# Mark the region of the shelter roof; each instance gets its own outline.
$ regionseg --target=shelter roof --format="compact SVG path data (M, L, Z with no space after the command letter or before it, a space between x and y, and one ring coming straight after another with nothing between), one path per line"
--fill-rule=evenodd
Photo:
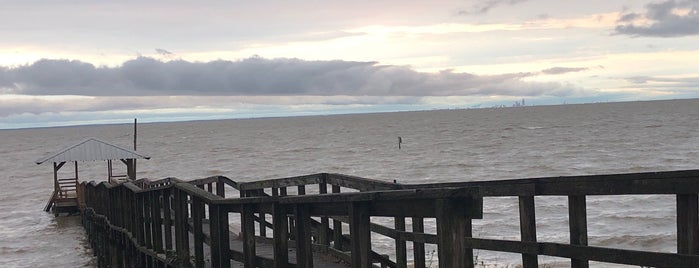
M63 149L57 152L37 160L36 159L36 164L41 164L45 162L57 162L88 161L116 160L121 159L150 159L150 157L143 155L131 150L127 149L93 138L89 138L81 142Z

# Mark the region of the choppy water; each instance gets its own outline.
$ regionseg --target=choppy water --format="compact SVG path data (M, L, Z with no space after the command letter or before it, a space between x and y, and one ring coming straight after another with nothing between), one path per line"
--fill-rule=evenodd
M420 183L504 179L531 177L654 171L699 168L699 100L666 101L438 111L375 114L148 124L139 124L139 150L152 156L152 160L139 162L139 177L158 178L172 176L187 180L222 174L240 182L323 172L333 172L404 183ZM41 211L52 190L52 168L47 165L34 165L37 158L89 137L95 137L127 147L132 145L131 125L90 126L0 131L0 184L0 267L77 267L94 265L90 250L86 247L84 234L77 218L56 218ZM674 197L629 196L628 197L588 197L588 216L590 245L670 252L675 250L675 218ZM513 198L486 198L484 220L473 221L475 236L519 239L517 200ZM539 241L563 242L567 240L567 199L558 197L537 197L537 228ZM102 180L106 173L106 163L91 162L81 165L81 180ZM480 261L505 264L519 262L519 255L477 252ZM376 236L375 250L390 252L389 242ZM561 259L540 256L540 263L553 263ZM396 149L399 135L403 141L403 150Z

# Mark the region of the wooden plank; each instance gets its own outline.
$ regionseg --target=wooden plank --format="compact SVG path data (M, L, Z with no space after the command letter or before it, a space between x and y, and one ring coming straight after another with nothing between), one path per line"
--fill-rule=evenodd
M339 251L343 251L342 243L343 245L342 228L342 223L338 220L333 219L333 248ZM340 193L342 188L338 185L332 185L332 193ZM349 210L348 213L346 214L349 214Z
M192 197L192 211L193 229L192 231L194 239L194 247L195 263L194 261L196 267L204 267L204 252L203 248L204 240L204 236L202 222L203 218L205 217L204 204L200 199L196 197Z
M187 228L188 222L187 199L187 195L185 192L178 189L174 189L174 198L175 217L174 221L175 229L175 240L177 256L179 260L184 260L189 261L189 237Z
M330 246L329 232L330 228L329 224L329 220L327 216L321 216L321 227L318 231L318 235L319 243L326 246ZM324 195L322 194L327 194L328 190L327 188L327 184L325 182L327 179L327 174L322 174L321 177L321 182L319 185L319 194Z
M406 241L399 237L395 239L396 253L396 264L398 268L407 268L407 245ZM405 217L396 217L394 220L395 231L404 232L406 227Z
M521 241L526 242L537 242L536 228L535 207L535 201L534 196L519 196L519 211L520 225ZM530 254L522 254L522 260L524 268L538 268L538 256Z
M252 268L257 267L256 262L255 231L254 216L255 208L253 204L249 204L247 205L243 205L242 209L241 218L241 229L242 237L243 241L244 267L248 268Z
M163 235L162 220L161 216L162 206L160 201L160 195L161 191L155 191L151 193L151 213L152 223L153 243L153 247L156 253L164 253L163 246Z
M274 268L285 268L289 266L288 249L288 217L285 208L278 204L275 204L274 207L273 219L274 251Z
M468 249L464 242L465 237L467 236L466 229L471 227L467 223L466 215L459 209L460 203L449 199L439 199L434 201L436 214L437 224L438 254L439 262L440 266L447 267L474 267L472 254L472 250Z
M425 258L425 246L424 248L425 243L421 242L413 242L414 268L425 268L426 261ZM414 233L424 233L424 219L419 217L412 217L412 229Z
M209 205L210 225L210 229L211 243L210 247L211 253L212 267L230 267L230 254L228 216L228 211L221 205Z
M586 246L588 242L587 231L586 201L585 195L575 195L573 196L568 196L569 218L570 242L571 245L579 245ZM571 268L585 268L589 267L589 263L586 259L578 258L571 258Z
M351 256L351 266L354 268L368 268L372 267L372 262L370 257L371 249L370 221L369 210L369 202L354 202L349 205L350 217Z
M304 267L313 268L313 255L311 243L311 228L312 230L310 213L307 205L299 204L294 205L294 214L296 221L296 225L294 230L296 243L296 259L298 267Z
M172 189L165 189L162 191L163 195L163 219L164 233L165 251L173 249L172 236L172 219L171 210L172 212L171 203L171 195Z
M681 254L699 254L699 212L698 201L699 199L697 194L684 194L676 196L677 216L677 252Z
M699 255L690 255L667 253L641 251L607 248L549 243L543 243L539 242L540 255L544 255L568 258L577 258L595 261L630 265L646 267L699 267Z

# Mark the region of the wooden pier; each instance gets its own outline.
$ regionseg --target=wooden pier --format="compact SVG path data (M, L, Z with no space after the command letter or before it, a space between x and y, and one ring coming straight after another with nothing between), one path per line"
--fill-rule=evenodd
M407 243L413 243L414 267L426 267L425 244L436 244L440 267L474 267L473 249L522 254L522 267L538 267L538 255L569 258L571 267L588 267L589 261L595 261L649 267L699 267L699 170L684 171L522 179L516 180L412 185L392 183L338 174L317 174L256 182L238 183L221 176L186 182L171 178L156 181L140 180L118 184L83 182L80 187L84 193L86 206L83 212L83 222L100 267L408 267ZM677 205L677 254L588 246L586 195L676 195ZM521 239L517 241L472 237L472 219L482 219L484 197L518 197ZM536 232L535 196L564 196L568 197L569 243L538 242ZM394 258L372 250L372 238L377 234L394 240ZM372 222L372 217L390 217L395 225L389 227ZM436 231L431 233L424 229L424 219L436 219ZM239 234L229 223L235 218L241 223ZM406 222L410 223L412 230L407 230Z

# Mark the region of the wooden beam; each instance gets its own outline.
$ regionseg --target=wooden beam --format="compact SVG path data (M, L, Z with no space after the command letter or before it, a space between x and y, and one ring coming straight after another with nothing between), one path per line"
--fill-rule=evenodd
M369 202L353 202L349 204L350 218L351 255L351 268L372 268L371 251L371 238L370 225Z
M575 195L571 196L568 196L570 241L570 245L578 245L587 246L588 242L587 231L586 200L585 195ZM571 268L586 268L590 266L588 260L580 258L571 258Z
M692 254L696 255L699 254L699 212L698 201L699 199L697 194L683 194L676 196L677 210L677 252L681 254Z
M466 230L468 226L470 231L470 224L466 224L471 221L466 216L461 209L461 204L450 199L435 199L435 207L437 223L438 255L439 261L439 265L443 267L463 267L470 268L474 267L472 250L465 245L464 240L467 235Z
M535 201L534 196L519 196L519 212L520 224L521 242L537 242L536 228L535 207ZM534 254L522 254L523 268L538 268L538 256Z
M312 225L308 205L298 204L294 206L294 214L296 221L296 223L294 231L296 243L296 255L297 267L313 268L313 258L311 234Z

